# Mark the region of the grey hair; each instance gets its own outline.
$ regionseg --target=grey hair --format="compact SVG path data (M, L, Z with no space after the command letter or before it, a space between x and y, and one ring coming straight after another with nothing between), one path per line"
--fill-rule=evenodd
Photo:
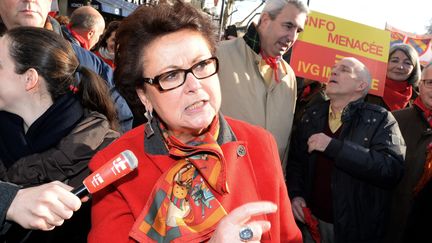
M271 19L274 20L282 10L287 4L291 4L295 6L301 13L304 13L309 14L309 10L307 6L302 1L298 0L267 0L263 10L262 9L262 13L268 13Z
M397 51L399 50L403 52L410 60L413 64L414 68L410 75L406 81L411 85L415 86L419 82L421 74L421 68L417 51L410 45L408 44L401 43L397 44L394 44L394 45L390 47L389 54L389 60L393 54Z
M422 77L426 72L426 70L432 67L432 62L430 62L425 66L424 67L422 70Z
M372 77L369 70L368 69L364 64L360 71L358 75L362 80L366 81L368 85L366 89L364 90L363 97L367 95L371 87L372 79Z
M363 92L363 97L367 95L370 89L372 80L372 77L369 70L368 69L362 62L357 59L353 57L348 57L344 59L348 59L358 64L361 64L355 69L357 77L358 80L367 82L368 86L367 87Z
M429 63L425 66L424 66L423 71L424 72L425 72L424 69L425 70L430 67L432 66L432 62Z

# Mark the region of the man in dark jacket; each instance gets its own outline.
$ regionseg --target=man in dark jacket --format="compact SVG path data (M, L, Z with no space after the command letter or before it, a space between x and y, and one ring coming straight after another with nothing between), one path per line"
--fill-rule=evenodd
M50 29L61 35L62 35L60 24L54 19L48 16L51 6L51 0L36 0L32 1L22 0L0 0L0 34L7 29L8 29L20 26L30 26ZM89 51L77 45L72 45L73 48L81 65L86 67L98 74L104 79L106 80L111 92L111 97L115 103L120 125L124 133L132 128L133 116L131 111L124 98L120 95L115 86L113 80L113 73L111 68L99 58Z
M431 242L430 230L432 214L432 138L432 62L423 68L421 75L421 80L417 84L419 91L419 95L414 101L413 106L400 110L392 111L399 125L403 136L406 142L407 148L405 163L406 172L401 181L393 192L392 202L390 206L391 210L390 222L385 243L390 243L413 242Z
M388 218L388 207L390 191L399 181L403 173L403 164L405 153L405 144L396 121L391 113L380 107L362 102L370 86L371 76L367 69L361 62L354 58L343 58L332 69L331 76L326 88L326 93L330 100L324 103L313 106L306 110L293 136L293 145L287 169L287 181L294 215L298 221L305 223L304 208L308 207L314 216L318 219L321 238L325 242L380 242L384 236L385 225ZM312 242L306 229L304 235L305 242Z

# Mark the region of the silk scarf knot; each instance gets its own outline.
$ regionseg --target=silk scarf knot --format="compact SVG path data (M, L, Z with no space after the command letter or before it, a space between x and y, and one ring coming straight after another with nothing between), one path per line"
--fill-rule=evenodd
M229 193L226 178L226 166L222 150L216 141L219 134L219 120L217 115L210 125L206 132L186 143L169 134L169 132L161 122L160 128L170 156L176 161L171 168L164 172L155 185L151 195L139 217L135 223L129 235L139 241L148 241L149 238L158 242L201 242L209 239L217 224L227 213L216 197L215 193L222 195Z

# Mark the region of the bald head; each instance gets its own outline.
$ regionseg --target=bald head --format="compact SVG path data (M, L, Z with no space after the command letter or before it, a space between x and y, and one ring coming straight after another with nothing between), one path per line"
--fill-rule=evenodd
M361 62L357 59L352 57L347 57L342 59L335 64L332 69L331 75L326 87L326 93L331 101L337 102L341 107L345 107L348 103L358 99L365 96L368 92L371 80L371 76L366 66Z
M98 41L100 36L103 32L105 28L105 22L103 17L97 10L90 6L83 6L73 11L70 20L70 25L71 29L78 33L81 36L89 42L89 48L93 47Z
M360 81L367 82L368 86L364 91L363 94L366 95L367 95L368 91L369 91L372 79L371 75L368 69L362 62L357 59L353 57L346 57L348 58L344 58L354 63L355 65L355 70L357 77L358 80Z
M99 25L103 23L103 27L105 24L103 17L97 10L90 6L84 6L74 10L71 16L70 21L71 27L77 29L89 29L93 28L97 25Z

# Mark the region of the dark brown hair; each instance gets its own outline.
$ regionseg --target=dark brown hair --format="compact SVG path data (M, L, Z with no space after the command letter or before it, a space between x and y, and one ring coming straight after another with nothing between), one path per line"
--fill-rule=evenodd
M109 90L104 80L89 69L80 66L77 58L70 43L65 40L59 35L51 31L42 28L30 27L18 27L10 30L5 33L6 38L10 41L9 51L11 57L15 64L15 72L18 74L24 74L28 69L33 68L45 79L48 91L54 101L63 95L70 91L70 86L78 83L78 91L76 94L79 98L82 106L90 110L97 111L105 115L113 129L118 129L118 123L114 104L110 97ZM77 70L81 77L76 78ZM77 78L81 81L77 82Z
M70 18L68 16L62 15L58 15L54 18L59 22L60 25L68 25L70 22Z
M104 32L101 36L99 41L98 42L92 49L94 51L96 51L101 47L107 48L107 41L110 37L112 33L113 32L117 30L121 22L122 21L114 21L110 22Z
M143 107L136 93L136 88L144 88L141 82L145 60L141 57L144 51L152 51L145 48L157 38L172 33L182 30L187 29L200 33L208 43L210 50L214 55L216 46L216 31L210 19L191 5L178 0L173 3L160 3L155 6L147 6L143 5L137 8L133 13L123 20L119 28L116 33L117 48L115 58L116 68L114 74L114 79L119 90L126 99L134 112L135 115L144 113Z

